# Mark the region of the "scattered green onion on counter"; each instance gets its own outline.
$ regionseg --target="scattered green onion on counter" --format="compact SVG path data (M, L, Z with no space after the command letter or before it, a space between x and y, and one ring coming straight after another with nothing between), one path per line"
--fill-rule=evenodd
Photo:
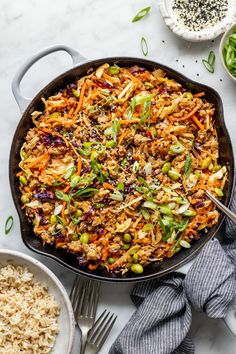
M9 216L6 221L5 224L5 233L6 235L9 234L9 233L11 230L13 226L14 221L12 216Z
M143 55L146 56L148 55L148 47L146 39L143 37L141 39L141 47Z
M150 12L151 8L150 6L145 8L144 8L140 10L132 20L132 22L136 22L142 19L143 18Z
M208 57L207 61L206 59L202 59L202 62L205 67L210 73L214 73L215 69L215 61L216 59L214 51L211 50L208 56Z
M236 77L236 30L235 28L235 32L230 35L227 40L223 49L223 56L225 64L227 68L232 75Z

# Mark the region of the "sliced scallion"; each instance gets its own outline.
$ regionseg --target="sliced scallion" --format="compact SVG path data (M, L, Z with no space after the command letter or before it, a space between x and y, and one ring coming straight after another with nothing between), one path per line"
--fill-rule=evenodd
M192 163L191 156L189 153L186 158L185 164L184 167L184 171L186 176L189 177L191 170L191 165Z
M216 60L215 53L212 51L211 50L208 56L208 57L207 61L206 59L202 59L202 62L205 67L210 73L214 73L215 65L215 58Z
M138 21L145 17L150 11L151 9L150 5L149 7L144 8L140 10L132 20L133 23Z
M142 36L141 41L141 47L143 55L146 56L148 55L148 47L147 42L144 36L143 38Z
M12 216L9 216L6 221L5 224L5 233L6 235L9 234L9 233L11 230L13 226L14 222L14 220Z

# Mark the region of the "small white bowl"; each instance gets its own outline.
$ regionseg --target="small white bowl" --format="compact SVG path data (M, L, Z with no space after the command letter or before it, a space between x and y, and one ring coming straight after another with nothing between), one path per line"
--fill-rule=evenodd
M173 0L160 0L160 10L164 20L167 26L177 35L189 41L193 42L197 42L215 39L217 37L221 34L225 32L232 24L236 22L236 4L235 0L228 0L228 11L226 17L221 21L215 25L206 29L198 31L192 31L183 25L181 23L178 19L176 14L172 8Z
M236 23L234 23L224 34L221 40L219 48L219 54L221 62L224 68L227 73L231 78L232 79L236 82L236 77L231 74L226 65L224 60L223 53L223 49L226 42L228 38L233 32L236 28Z
M73 311L69 298L65 289L61 283L55 275L45 266L37 260L23 253L16 251L5 249L0 249L0 266L5 266L8 264L16 265L25 266L34 274L35 280L46 283L48 285L49 293L53 295L55 299L60 305L60 314L58 319L59 331L53 348L52 353L56 354L61 353L66 354L70 354L72 349L75 327Z

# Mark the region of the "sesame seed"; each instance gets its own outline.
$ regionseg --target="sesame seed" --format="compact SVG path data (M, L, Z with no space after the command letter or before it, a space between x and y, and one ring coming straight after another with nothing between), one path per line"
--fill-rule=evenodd
M174 0L172 7L177 16L177 20L190 30L193 31L199 31L203 29L211 27L215 25L220 22L224 17L225 19L228 9L228 0Z

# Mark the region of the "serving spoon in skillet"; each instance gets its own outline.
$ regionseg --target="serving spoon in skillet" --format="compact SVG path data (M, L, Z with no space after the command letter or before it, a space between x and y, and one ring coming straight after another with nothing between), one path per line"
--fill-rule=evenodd
M216 206L226 215L230 218L230 220L236 224L236 214L235 214L229 209L213 196L209 191L205 190L205 194L207 195L209 199L211 199Z

